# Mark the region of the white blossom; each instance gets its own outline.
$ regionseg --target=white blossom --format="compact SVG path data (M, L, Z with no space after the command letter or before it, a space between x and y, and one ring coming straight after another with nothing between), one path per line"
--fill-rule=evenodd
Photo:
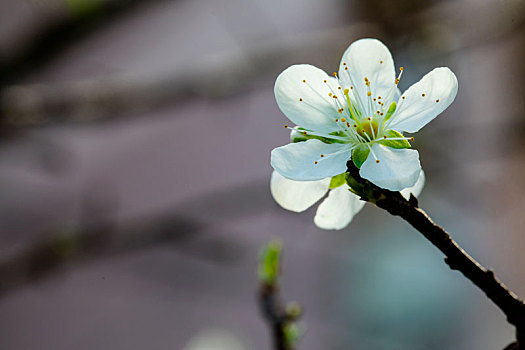
M397 87L403 71L403 67L396 78L393 59L387 47L377 39L361 39L350 45L343 55L338 73L330 76L314 66L303 64L290 66L277 77L274 90L277 104L286 117L298 126L290 127L295 135L295 142L273 149L271 156L271 164L278 173L289 180L300 181L324 181L345 172L347 161L351 159L360 170L360 175L380 187L394 191L414 186L421 172L418 152L410 148L411 137L403 136L404 132L415 133L447 108L456 96L458 85L454 72L445 67L435 68L401 95ZM303 198L311 198L314 194L302 194ZM337 196L331 193L327 201ZM320 208L329 206L323 202Z

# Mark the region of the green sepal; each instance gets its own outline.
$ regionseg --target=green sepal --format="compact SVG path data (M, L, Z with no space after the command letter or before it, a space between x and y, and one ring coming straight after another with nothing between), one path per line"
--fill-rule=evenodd
M402 149L411 148L411 146L409 142L405 139L401 140L388 140L387 139L378 141L381 144L385 146L397 149ZM387 138L402 138L403 136L402 134L394 130L390 129L391 130L387 130L384 134Z
M387 111L386 115L383 121L383 123L390 119L395 111L397 107L397 105L395 101L393 101L389 107Z
M345 177L345 173L343 173L332 177L329 185L329 189L334 189L341 186L346 183Z
M324 137L307 134L305 135L299 131L297 131L293 130L290 135L290 140L292 143L303 142L312 139L317 139L323 142L328 144L339 143L344 143L344 141L340 140L332 139ZM340 131L336 132L329 133L332 135L337 136L344 136L344 133ZM307 132L309 130L299 127L298 130L303 130Z
M370 152L370 149L367 144L359 144L359 145L355 147L352 151L352 160L358 169L359 169L366 160L367 159Z

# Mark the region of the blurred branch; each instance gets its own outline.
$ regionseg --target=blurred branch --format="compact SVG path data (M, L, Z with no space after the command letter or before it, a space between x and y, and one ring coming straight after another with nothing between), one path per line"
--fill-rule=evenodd
M0 263L0 297L21 287L31 283L37 282L52 275L68 264L111 256L170 242L181 244L197 238L204 231L205 226L181 217L173 217L155 224L148 222L126 230L118 229L109 223L78 229L63 230L37 242L11 257L4 257Z
M495 276L493 271L485 268L470 256L451 237L444 229L434 223L423 210L419 209L417 199L412 195L408 201L398 192L393 192L379 187L362 178L359 174L359 170L351 160L347 163L348 171L347 181L350 186L363 200L368 201L396 216L400 216L415 228L445 255L445 261L450 268L459 271L467 278L482 290L490 300L500 308L506 316L508 322L516 327L517 339L510 349L525 350L525 304L499 280Z
M279 295L279 279L281 271L281 263L282 243L278 240L273 240L262 249L259 267L259 278L260 282L259 297L259 302L261 310L270 328L272 335L275 350L293 350L300 336L301 331L295 323L301 315L301 309L297 303L291 303L286 307L283 305Z
M307 36L292 37L253 44L232 52L207 56L185 68L161 76L97 78L80 82L57 84L38 84L8 87L1 91L0 100L1 123L5 126L22 127L67 121L88 121L111 117L121 113L138 112L181 101L194 97L209 98L229 96L235 93L242 92L254 85L254 80L260 77L274 76L291 62L300 60L305 54L322 51L324 60L337 56L348 40L374 31L366 23L314 33Z
M16 81L46 64L70 45L78 42L80 38L98 29L116 19L124 13L144 3L140 0L59 0L52 4L48 1L46 5L52 13L48 15L48 19L43 25L36 29L32 37L19 49L4 57L0 57L0 88ZM46 9L42 6L41 11L45 13Z
M351 40L365 35L382 37L381 25L385 21L362 22L334 29L305 34L295 37L284 37L264 42L258 41L254 44L242 45L238 51L210 56L185 68L162 76L97 78L73 83L20 85L5 88L0 94L0 123L5 127L23 127L69 121L89 121L108 118L118 115L141 112L193 98L209 98L229 96L254 86L254 80L261 77L273 77L292 62L301 62L303 57L320 56L318 65L333 66L332 58L337 57ZM442 55L485 43L489 40L496 40L523 25L524 16L519 15L520 2L506 8L505 17L514 8L516 13L512 22L505 22L499 17L494 19L499 25L487 35L475 30L458 30L464 27L463 19L456 16L450 16L451 12L458 13L466 4L439 4L429 7L415 7L418 11L410 16L424 18L424 24L441 23L441 27L463 33L464 39L439 34L443 40L430 47L427 51ZM491 5L475 11L476 17L469 17L472 22L478 24L486 20L487 16L494 16ZM399 10L397 3L382 1L381 6ZM398 16L394 16L394 23L401 23ZM124 3L135 3L129 0Z
M89 184L90 193L85 193L81 221L78 228L63 229L52 232L41 232L46 237L10 254L3 254L0 260L0 297L28 285L51 277L60 272L62 268L76 263L89 262L156 246L172 244L174 248L187 254L218 263L228 263L242 255L242 250L237 242L225 238L217 227L224 221L230 221L268 208L273 205L267 189L267 180L254 183L251 182L223 189L192 199L186 199L184 204L161 216L140 218L116 225L112 216L116 206L111 197L111 189L96 183ZM205 221L202 216L201 212L207 212ZM224 206L225 202L237 205ZM253 201L254 197L262 200ZM212 229L213 235L209 234Z

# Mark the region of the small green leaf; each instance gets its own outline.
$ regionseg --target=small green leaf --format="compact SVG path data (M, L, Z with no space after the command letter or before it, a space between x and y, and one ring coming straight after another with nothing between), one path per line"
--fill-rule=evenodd
M362 165L366 160L370 152L370 150L367 144L359 144L357 147L352 150L352 159L357 168L360 168Z
M409 142L405 139L393 140L384 139L384 140L377 141L383 145L389 147L397 149L400 149L411 148L411 146ZM394 130L390 129L391 130L387 130L384 134L387 138L403 138L402 134Z
M390 119L393 114L395 111L397 107L397 105L395 101L393 101L391 105L389 107L385 117L383 121L383 123Z
M280 261L282 249L282 242L277 239L273 239L262 249L261 254L259 266L259 279L260 281L270 285L274 285L278 284L279 275L280 271Z
M341 186L346 183L345 177L345 173L343 173L332 177L329 185L329 189L334 189Z

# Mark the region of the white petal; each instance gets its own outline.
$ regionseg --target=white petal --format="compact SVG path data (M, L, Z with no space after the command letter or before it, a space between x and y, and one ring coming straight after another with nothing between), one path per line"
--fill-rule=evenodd
M384 99L394 87L395 79L395 70L392 56L387 47L380 41L376 39L361 39L351 44L344 53L339 68L339 78L342 85L346 88L353 86L355 91L364 103L368 89L363 79L366 77L371 81L370 88L373 96L382 96Z
M327 133L339 130L334 119L341 117L337 111L342 106L337 103L345 103L342 94L337 100L328 95L338 91L338 81L333 77L328 76L325 72L311 65L306 65L293 65L282 72L277 78L275 83L274 90L276 101L279 107L286 117L299 126L310 130Z
M395 149L375 143L372 147L371 152L367 159L361 167L360 174L363 178L368 180L380 187L393 191L399 191L408 187L414 186L419 176L421 168L419 160L419 155L416 150L408 149ZM375 162L379 159L379 163Z
M329 188L330 178L317 181L296 181L290 180L284 177L274 170L271 177L271 193L275 201L285 209L296 212L301 212L309 208L326 194Z
M346 184L330 191L328 196L319 206L313 221L319 228L337 230L344 228L350 223L354 216L356 214L362 209L365 203L355 194L349 191L349 188Z
M391 119L390 127L401 132L416 132L442 112L452 103L456 96L458 88L458 82L456 77L450 69L445 67L440 67L433 70L427 74L419 81L406 90L399 101L397 109Z
M287 178L298 181L307 181L320 180L340 174L346 171L346 163L351 156L350 148L349 144L326 144L316 139L312 139L304 142L293 143L273 149L271 153L271 166L282 175Z
M400 191L403 196L408 200L410 199L410 194L413 194L417 198L422 191L425 183L425 175L423 170L421 170L417 181L415 185L411 187L407 188L404 189Z

